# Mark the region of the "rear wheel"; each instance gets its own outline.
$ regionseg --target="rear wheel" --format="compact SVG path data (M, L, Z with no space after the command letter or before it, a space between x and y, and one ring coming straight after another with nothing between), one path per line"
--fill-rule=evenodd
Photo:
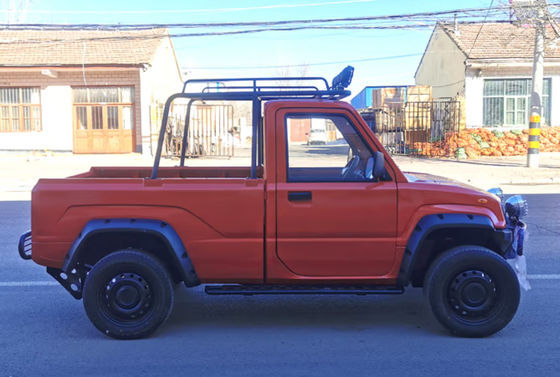
M144 337L156 330L170 315L173 305L173 285L167 270L156 258L136 250L122 250L110 254L96 263L88 274L85 282L83 295L85 310L90 320L100 331L112 337L122 339L131 339Z
M447 251L435 260L426 275L425 288L426 294L433 312L438 321L452 333L459 336L470 337L482 337L491 335L501 330L510 322L517 310L520 297L520 290L516 275L505 259L488 249L478 246L462 246Z

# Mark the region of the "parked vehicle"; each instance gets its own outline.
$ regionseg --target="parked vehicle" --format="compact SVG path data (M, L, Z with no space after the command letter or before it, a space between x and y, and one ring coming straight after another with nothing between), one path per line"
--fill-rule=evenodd
M184 283L189 288L203 283L207 294L400 294L407 286L423 287L435 317L453 334L470 337L488 336L508 325L518 307L520 292L516 276L505 257L522 251L523 232L519 231L527 204L518 196L503 201L498 191L487 192L439 177L401 171L353 107L339 99L348 96L353 69L349 66L329 84L324 78L217 79L222 83L234 82L231 89L188 91L191 87L211 80L188 80L181 91L168 99L153 167L93 167L87 172L64 179L40 179L32 193L31 232L22 235L19 245L20 256L42 265L75 299L82 299L89 319L101 332L116 338L139 338L149 335L167 319L173 308L174 284ZM159 167L168 115L172 101L181 98L196 101L244 100L253 102L253 127L251 165L246 167L185 167L185 142L178 167ZM286 129L302 119L322 119L334 124L346 142L331 146L320 158L300 144L288 143ZM292 85L293 80L320 83L303 86ZM182 135L188 135L189 115ZM348 160L347 147L353 152Z
M323 129L311 129L308 138L307 144L310 145L323 145L327 144L327 134L325 130Z
M327 135L326 126L326 122L322 119L316 118L312 119L310 132L309 131L308 136L307 145L326 145L328 140Z

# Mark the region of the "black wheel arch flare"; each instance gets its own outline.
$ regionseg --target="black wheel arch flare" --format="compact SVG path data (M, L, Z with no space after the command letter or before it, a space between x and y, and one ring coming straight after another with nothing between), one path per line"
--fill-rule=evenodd
M73 275L80 258L80 254L84 249L84 244L92 237L104 233L147 233L160 239L165 245L170 254L175 266L179 272L180 278L189 287L199 285L200 283L192 262L182 241L177 233L170 224L159 220L145 219L119 218L117 219L98 219L90 220L84 227L69 249L60 272L63 272L69 276ZM59 275L56 271L48 271L57 280L76 298L81 298L82 283L80 285L77 293L75 289L70 289L54 274Z
M469 214L450 214L435 214L425 216L418 222L408 240L402 259L397 281L398 286L407 286L412 279L412 275L416 264L419 261L423 243L432 232L445 229L459 229L480 230L489 233L493 243L497 248L496 252L503 256L513 241L513 230L508 227L501 229L496 229L489 217L481 215Z

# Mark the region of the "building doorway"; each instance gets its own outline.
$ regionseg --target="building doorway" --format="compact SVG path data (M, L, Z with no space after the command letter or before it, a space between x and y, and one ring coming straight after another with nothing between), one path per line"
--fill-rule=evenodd
M134 87L94 87L92 88L73 88L73 148L73 153L129 153L134 151Z

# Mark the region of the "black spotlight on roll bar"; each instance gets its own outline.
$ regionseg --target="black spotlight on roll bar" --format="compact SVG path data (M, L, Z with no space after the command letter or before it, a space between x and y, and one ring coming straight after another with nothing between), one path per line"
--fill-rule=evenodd
M331 89L338 90L343 90L347 88L351 83L353 77L354 69L352 66L347 66L343 71L333 78L332 83Z

